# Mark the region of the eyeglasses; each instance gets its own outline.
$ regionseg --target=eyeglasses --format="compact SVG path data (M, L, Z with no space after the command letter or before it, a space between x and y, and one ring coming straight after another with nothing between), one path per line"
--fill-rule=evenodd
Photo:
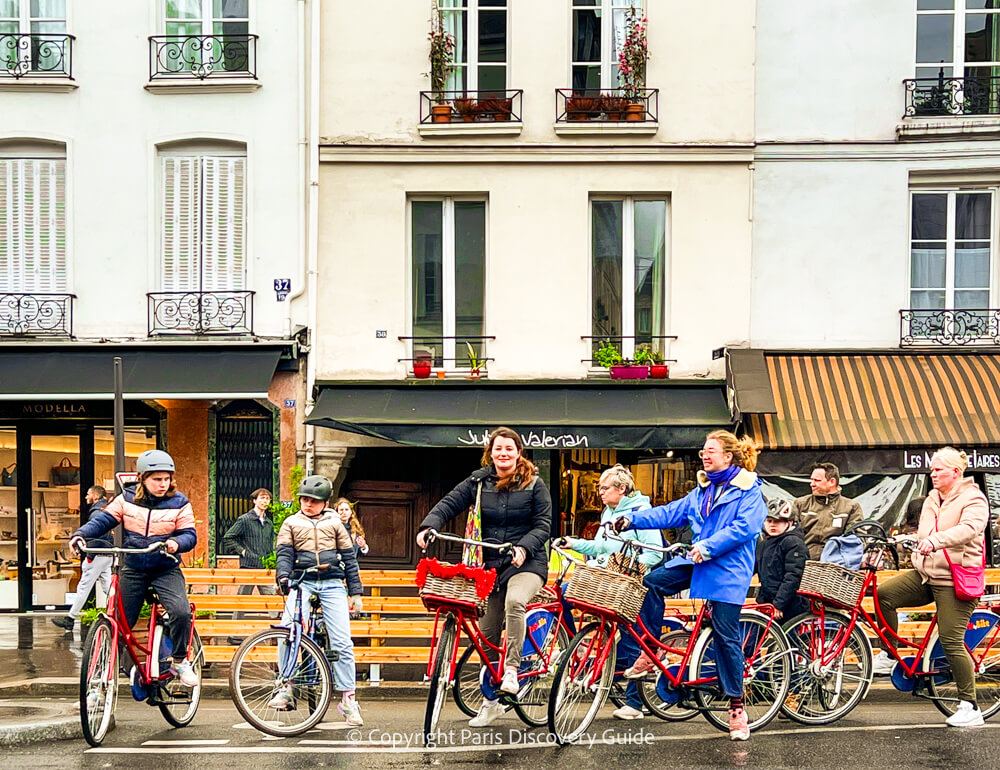
M698 451L698 458L703 459L707 456L712 456L721 454L725 454L725 453L715 449L703 449Z
M615 488L618 486L616 485L600 485L602 486L598 486L598 491L602 493Z

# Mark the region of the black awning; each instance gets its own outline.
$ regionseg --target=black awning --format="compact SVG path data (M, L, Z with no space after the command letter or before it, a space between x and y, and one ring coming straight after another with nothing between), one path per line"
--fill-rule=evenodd
M457 387L442 382L393 387L324 386L307 423L418 446L483 446L491 429L503 424L518 431L529 448L615 448L620 449L701 447L706 431L732 425L721 384L620 386L563 386L484 384Z
M113 398L113 358L119 355L123 360L124 397L132 399L193 398L253 398L266 396L281 353L279 346L207 347L191 349L178 346L168 347L124 348L110 345L102 348L44 347L33 349L0 350L0 399L64 399L68 397L92 399Z

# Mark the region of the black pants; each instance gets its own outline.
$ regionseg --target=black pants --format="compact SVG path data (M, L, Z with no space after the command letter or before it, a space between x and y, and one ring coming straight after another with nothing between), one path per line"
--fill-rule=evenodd
M126 621L130 627L134 627L139 617L148 586L154 587L162 605L169 615L168 631L172 646L172 655L175 660L180 660L186 657L191 629L191 619L190 603L186 590L186 583L180 568L174 568L162 573L148 573L136 571L124 566L120 573L119 588Z

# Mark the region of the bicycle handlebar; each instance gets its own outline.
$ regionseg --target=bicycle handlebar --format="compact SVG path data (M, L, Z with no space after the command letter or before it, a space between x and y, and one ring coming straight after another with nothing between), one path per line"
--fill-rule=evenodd
M179 559L175 556L167 551L167 546L165 541L161 541L152 543L144 549L114 547L110 548L97 548L89 547L83 544L76 544L75 549L80 552L87 555L143 555L160 551L167 556L179 563Z
M426 532L425 542L428 546L436 539L491 549L503 553L512 550L515 546L511 543L496 544L484 541L473 540L459 537L445 533L441 533L432 528L424 531Z
M682 554L691 549L691 545L683 543L675 543L665 547L655 545L621 537L608 528L605 535L608 539L629 544L630 546L639 550L650 550L662 553L666 555L677 555Z

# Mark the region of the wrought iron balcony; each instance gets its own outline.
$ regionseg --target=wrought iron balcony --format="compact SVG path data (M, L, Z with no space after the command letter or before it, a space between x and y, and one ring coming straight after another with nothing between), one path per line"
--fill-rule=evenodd
M633 96L627 96L620 90L578 89L556 89L556 123L584 121L619 122L656 122L658 111L658 89L641 89Z
M186 78L204 79L239 78L256 78L256 51L257 35L220 34L216 35L174 35L150 37L150 80Z
M969 346L1000 346L1000 309L948 309L936 310L914 309L902 309L900 313L901 320L900 347Z
M0 293L0 336L31 337L72 337L72 302L76 296L72 294L29 293Z
M904 80L905 98L904 117L989 115L1000 114L1000 77L990 76L980 76L961 78L947 78L940 76L936 78L921 78Z
M72 47L74 36L66 34L33 34L5 33L0 35L0 77L65 77L72 78Z
M220 291L216 292L177 291L148 294L148 336L169 335L253 335L253 291Z
M489 123L501 121L521 122L521 105L523 90L465 91L420 91L420 124L457 122L470 123Z

